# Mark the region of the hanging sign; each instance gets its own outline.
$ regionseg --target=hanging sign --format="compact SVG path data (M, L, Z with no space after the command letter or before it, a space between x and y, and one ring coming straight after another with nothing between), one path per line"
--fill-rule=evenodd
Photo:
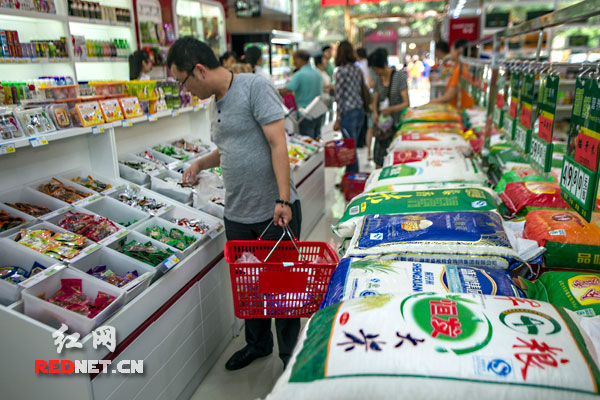
M538 134L533 135L531 148L530 161L534 169L540 173L547 173L551 171L554 146L552 142L557 99L560 76L544 74L540 76L540 84L537 104L538 126Z
M526 154L530 152L532 133L532 114L535 80L536 72L525 72L521 74L523 81L520 92L520 98L519 102L520 116L518 121L516 124L514 141L519 149Z

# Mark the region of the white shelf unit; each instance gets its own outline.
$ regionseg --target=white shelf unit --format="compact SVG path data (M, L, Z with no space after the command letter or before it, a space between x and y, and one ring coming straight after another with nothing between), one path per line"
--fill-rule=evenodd
M223 258L225 238L221 229L157 281L111 316L104 324L115 327L117 334L117 350L112 354L102 345L95 351L92 345L92 335L88 334L80 339L84 349L66 349L58 356L52 335L55 329L26 316L21 302L0 307L0 333L12 345L0 347L0 358L12 362L1 371L6 382L20 382L4 389L2 398L65 398L82 400L153 399L168 400L189 397L216 361L232 337L235 325L228 267ZM94 135L88 128L63 131L49 137L49 144L41 147L21 146L12 154L0 156L0 192L13 189L46 176L55 176L64 171L83 168L104 177L119 181L118 160L120 155L180 137L196 136L209 141L209 110L189 108L181 111L172 119L172 113L163 113L155 122L139 119L130 127L107 126L103 133ZM144 375L109 374L68 376L48 378L33 373L34 360L112 360L113 365L122 360L144 360ZM159 200L165 197L155 194Z
M159 29L163 29L163 24L162 11L160 3L158 0L138 0L136 4L136 11L140 41L140 48L149 47L153 49L157 49L161 52L168 52L169 46L164 46L159 43L143 42L142 39L142 23L153 23L158 24ZM167 79L167 69L165 65L154 65L150 75L154 79Z
M223 6L220 2L209 0L172 0L172 9L174 14L175 30L177 37L191 35L208 44L218 56L226 51L225 12ZM216 27L217 34L213 35ZM210 31L209 35L205 34Z
M67 15L67 0L55 0L57 14L53 14L4 8L0 8L0 28L18 31L19 39L22 43L34 40L55 40L61 37L66 37L68 57L64 58L22 58L18 59L0 58L0 79L4 81L21 81L36 78L40 76L71 76L77 81L118 79L126 81L129 77L129 70L126 57L122 58L98 58L91 57L85 60L74 57L73 40L73 35L84 36L87 40L108 41L115 39L125 39L129 42L131 52L136 51L136 40L134 22L115 22L77 17ZM99 0L100 5L130 9L132 18L134 14L132 0Z

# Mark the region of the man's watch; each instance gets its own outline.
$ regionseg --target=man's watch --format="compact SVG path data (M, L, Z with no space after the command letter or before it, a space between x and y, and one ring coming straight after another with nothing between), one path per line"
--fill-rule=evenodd
M276 202L276 204L280 204L289 206L291 209L292 205L290 202L284 200L278 199L274 202Z

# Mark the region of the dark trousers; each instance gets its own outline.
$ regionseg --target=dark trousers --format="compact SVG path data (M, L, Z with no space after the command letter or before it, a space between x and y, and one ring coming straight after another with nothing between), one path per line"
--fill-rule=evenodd
M321 136L321 128L324 116L314 119L304 119L299 123L299 127L300 135L308 136L314 139Z
M263 319L247 319L245 322L245 336L247 344L251 351L257 354L265 354L271 352L273 348L273 336L271 330L271 318L265 318ZM300 318L275 318L276 331L279 350L279 356L283 361L287 365L297 341L300 329ZM244 224L232 221L224 219L227 240L256 240L269 224L272 219L260 223L248 224ZM298 200L292 204L292 220L288 225L296 237L300 238L302 217L301 212L300 201ZM262 239L269 240L278 240L281 236L283 231L280 227L272 225L264 235ZM286 235L285 239L290 240Z

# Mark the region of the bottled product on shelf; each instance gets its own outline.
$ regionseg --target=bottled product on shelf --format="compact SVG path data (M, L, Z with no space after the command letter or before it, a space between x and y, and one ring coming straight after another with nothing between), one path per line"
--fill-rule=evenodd
M131 22L131 14L130 10L121 8L103 6L98 3L94 2L74 0L68 0L68 14L71 16L105 21L110 22L122 22L126 23Z
M0 0L0 8L4 8L20 10L25 11L32 11L39 12L43 13L56 14L56 8L54 0Z
M89 57L106 58L127 58L131 52L130 46L127 40L118 38L107 41L86 40L84 36L72 36L74 56L77 58L85 59Z
M12 57L16 58L25 57L31 58L42 57L68 57L66 45L66 38L62 37L57 40L36 40L26 43L19 40L18 31L6 30L0 29L0 58L5 57Z

